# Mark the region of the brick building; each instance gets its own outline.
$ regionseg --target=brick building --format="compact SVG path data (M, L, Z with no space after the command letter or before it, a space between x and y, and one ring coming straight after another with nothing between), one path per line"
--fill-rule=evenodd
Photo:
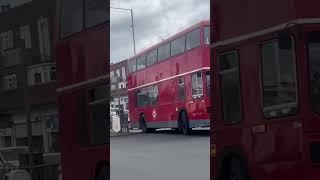
M110 102L111 108L119 108L119 102L120 102L120 106L122 106L124 110L127 110L128 108L128 98L127 79L127 60L123 60L123 61L113 64L110 65L110 69L111 87L111 104Z
M0 106L0 147L7 146L21 146L28 145L27 126L27 114L30 114L32 125L32 137L34 151L47 152L54 152L58 151L58 115L56 103L55 84L55 61L52 55L53 28L55 11L55 0L21 0L17 1L7 0L2 0L0 3L0 97L1 101Z

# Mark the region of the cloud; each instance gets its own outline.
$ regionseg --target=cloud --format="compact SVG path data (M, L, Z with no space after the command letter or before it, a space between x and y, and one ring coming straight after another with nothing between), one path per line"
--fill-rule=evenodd
M182 1L178 0L111 0L110 3L112 7L130 8L133 9L137 53L161 41L161 40L173 35L194 24L198 23L199 21L209 19L210 15L210 0L186 0ZM111 30L110 34L111 38L111 62L118 62L133 56L133 46L131 22L131 18L130 11L111 9L110 16L111 14Z

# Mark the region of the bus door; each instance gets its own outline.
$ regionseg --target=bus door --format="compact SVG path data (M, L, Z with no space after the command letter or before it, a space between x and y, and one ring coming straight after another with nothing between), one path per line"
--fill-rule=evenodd
M290 43L289 47L282 47L279 38L262 42L259 47L260 60L258 57L260 67L261 101L260 112L262 112L262 120L257 124L252 126L254 158L257 163L261 164L261 166L266 171L267 166L271 164L275 171L279 171L278 176L285 178L289 171L290 172L295 173L297 169L297 164L292 164L292 166L288 166L289 161L298 161L301 153L298 149L301 145L301 123L298 119L298 110L299 104L298 97L297 64L295 49L295 41L293 35L289 43Z

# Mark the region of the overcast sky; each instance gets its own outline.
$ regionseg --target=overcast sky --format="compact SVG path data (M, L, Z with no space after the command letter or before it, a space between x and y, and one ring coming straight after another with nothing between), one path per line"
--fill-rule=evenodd
M202 20L208 20L210 16L210 0L110 0L111 7L132 8L134 13L134 19L136 42L136 49L138 53L145 49L178 32ZM112 9L110 10L111 26L111 30L110 34L111 38L111 49L110 47L111 55L111 62L118 62L133 56L133 46L130 11Z

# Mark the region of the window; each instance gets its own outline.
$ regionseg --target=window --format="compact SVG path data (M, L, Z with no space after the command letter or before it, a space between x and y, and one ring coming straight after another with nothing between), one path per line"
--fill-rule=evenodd
M148 105L148 96L147 89L145 88L138 90L137 97L138 97L137 99L137 103L138 107L144 107Z
M149 66L155 64L157 61L157 49L156 49L152 51L147 54L147 66Z
M210 89L211 91L210 86L211 82L210 81L210 72L206 72L206 92L207 96L210 96Z
M241 119L241 102L240 83L239 72L238 55L236 51L232 51L225 54L222 54L219 59L220 73L219 71L220 87L220 91L222 103L222 109L223 119L226 124L231 124L238 123Z
M124 67L122 67L122 77L125 82L126 79L126 68Z
M118 68L116 71L116 77L120 77L120 70Z
M309 37L308 48L309 65L310 89L310 99L312 110L320 114L320 32L312 32Z
M11 31L6 31L8 32L1 33L0 36L0 48L1 50L5 50L8 49L13 48L13 32Z
M51 67L50 70L50 79L51 81L55 81L56 79L56 68L55 67Z
M203 95L203 86L202 73L200 72L197 73L192 75L192 95L195 99L196 98Z
M187 34L186 39L186 50L189 50L194 48L200 46L200 29L197 29Z
M129 61L128 65L128 69L129 73L135 72L137 69L136 59Z
M206 44L210 44L210 27L209 26L205 26L204 29L204 43Z
M86 28L89 28L105 22L107 22L107 20L109 16L109 1L105 0L85 0L86 4Z
M145 68L146 66L146 55L144 55L138 58L137 59L137 70L140 70Z
M157 84L156 86L152 86L148 87L148 93L149 105L153 106L158 104L159 100L158 88Z
M178 79L178 83L179 93L179 100L181 101L186 99L185 90L185 85L184 78L182 77Z
M270 118L275 117L284 116L296 113L297 109L297 90L296 75L295 58L294 54L293 49L284 50L278 48L278 39L264 44L261 47L261 60L263 95L263 111L266 118Z
M114 71L111 71L110 73L110 77L113 78L114 76Z
M173 56L183 53L185 50L185 36L181 36L181 37L171 42L171 56Z
M158 48L158 61L161 61L166 59L170 57L170 43L163 45L162 46Z
M26 26L21 26L20 29L20 39L24 40L25 44L25 48L30 48L32 47L31 42L30 27L29 25L24 25Z
M38 21L38 28L39 42L41 58L43 60L49 60L50 54L50 39L48 27L48 19L46 18L41 17Z
M41 66L35 67L30 69L28 73L28 80L29 85L33 85L45 83L51 82L56 80L56 69L54 64L53 66L50 62L49 64L45 64Z
M83 1L81 0L62 0L61 13L61 22L60 27L61 25L60 34L60 36L63 38L72 35L81 31L83 27Z
M16 74L12 74L10 75L5 76L2 78L3 86L3 90L12 90L17 88L17 79Z

